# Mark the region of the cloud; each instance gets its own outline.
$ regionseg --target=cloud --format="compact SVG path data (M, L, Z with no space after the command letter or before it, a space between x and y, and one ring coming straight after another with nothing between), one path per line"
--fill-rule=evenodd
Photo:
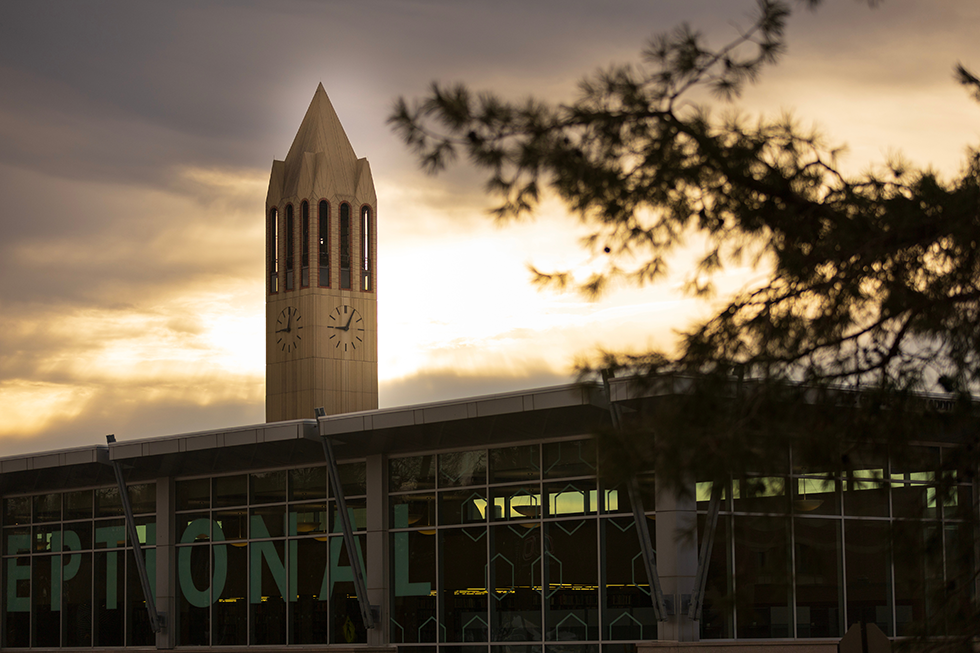
M379 389L381 407L385 408L449 400L554 385L559 385L573 382L571 375L560 373L545 366L525 368L518 372L509 373L489 370L474 372L463 372L450 368L432 368L401 378L381 382Z

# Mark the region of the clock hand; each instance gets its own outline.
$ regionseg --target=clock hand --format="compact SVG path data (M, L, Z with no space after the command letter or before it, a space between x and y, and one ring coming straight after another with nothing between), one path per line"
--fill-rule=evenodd
M350 325L354 315L354 311L352 311L350 316L344 328L345 331L349 330Z

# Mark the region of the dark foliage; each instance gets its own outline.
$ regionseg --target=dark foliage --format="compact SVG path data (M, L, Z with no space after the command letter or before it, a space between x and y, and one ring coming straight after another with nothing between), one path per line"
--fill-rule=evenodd
M653 467L683 490L691 478L724 479L780 467L792 449L794 465L845 473L856 452L871 442L886 447L897 462L910 454L910 442L934 439L961 442L963 456L936 474L937 493L949 493L948 478L973 478L978 466L978 425L972 397L980 385L980 152L971 149L961 172L951 180L897 160L880 171L852 177L840 170L836 150L788 116L778 120L752 119L736 111L738 94L781 56L791 5L780 0L760 0L754 22L723 47L711 47L687 25L650 41L638 63L613 67L583 78L576 101L557 105L532 99L514 103L458 85L433 85L429 96L413 104L399 99L390 121L429 172L437 172L461 155L487 173L487 191L500 201L493 213L500 220L532 215L545 194L555 194L593 231L585 246L605 254L606 268L579 287L594 297L615 280L644 285L665 275L667 257L694 233L709 245L687 287L694 295L711 295L713 274L747 258L770 271L766 283L735 295L718 314L685 332L678 353L604 354L582 369L584 377L604 369L652 386L684 379L684 394L656 405L653 415L635 413L621 432L603 434L603 451L623 476ZM967 638L980 634L980 616L969 600L966 617L940 630ZM535 272L538 282L563 287L573 282L570 272ZM980 101L980 79L959 64L956 78ZM944 593L961 597L969 579ZM960 640L945 640L944 646L966 645ZM973 521L976 507L962 515Z

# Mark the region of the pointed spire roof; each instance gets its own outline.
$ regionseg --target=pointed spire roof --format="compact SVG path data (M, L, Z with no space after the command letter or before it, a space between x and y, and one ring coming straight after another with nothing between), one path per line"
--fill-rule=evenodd
M324 152L333 165L355 167L357 160L355 152L323 87L321 82L317 89L285 159L286 170L294 170L302 162L304 152L318 153Z

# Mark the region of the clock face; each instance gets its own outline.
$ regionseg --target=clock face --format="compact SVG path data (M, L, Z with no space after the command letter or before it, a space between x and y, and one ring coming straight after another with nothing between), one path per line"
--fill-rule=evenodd
M340 305L329 316L327 327L330 333L328 343L333 346L334 350L344 353L352 352L363 345L365 332L363 318L357 310L348 305Z
M302 340L303 328L302 317L297 309L288 306L279 313L275 327L276 346L278 346L283 353L290 353L297 350Z

